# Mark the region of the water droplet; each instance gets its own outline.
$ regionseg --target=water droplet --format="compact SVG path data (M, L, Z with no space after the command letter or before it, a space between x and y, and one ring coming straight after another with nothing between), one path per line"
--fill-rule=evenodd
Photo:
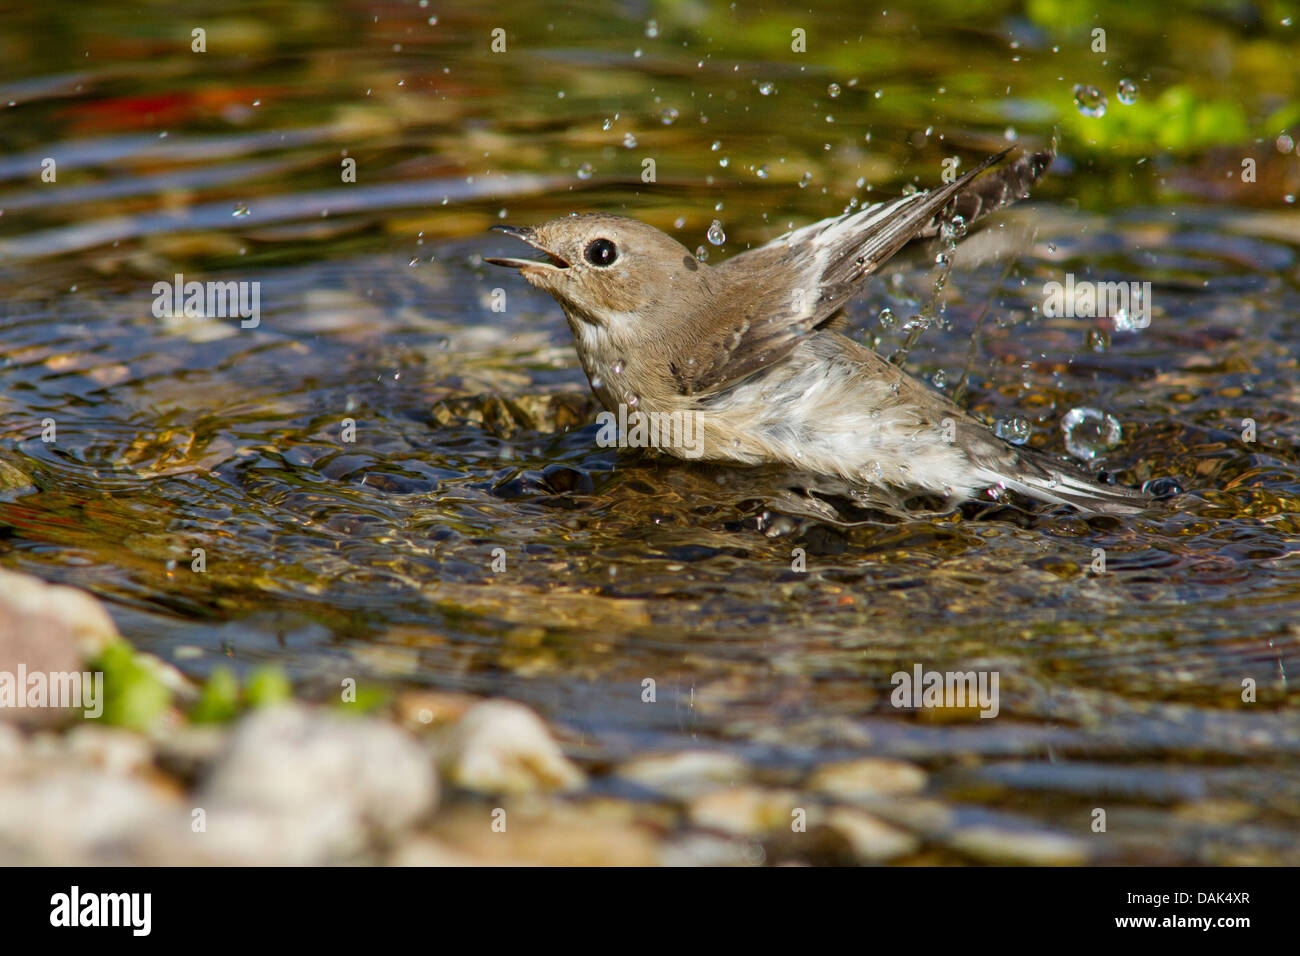
M887 328L892 328L896 322L896 318L891 308L885 307L879 312L879 322L882 327Z
M1275 142L1275 147L1279 153L1288 154L1294 149L1295 144L1293 139L1290 135L1283 133L1278 136Z
M1130 314L1128 310L1124 308L1119 308L1112 317L1113 325L1116 332L1131 332L1137 330L1138 326L1134 316Z
M710 146L711 151L719 151L721 147L721 142L716 140Z
M623 136L623 146L626 148L631 149L636 147L638 142L635 136L630 131Z
M1088 331L1086 338L1086 344L1089 349L1094 352L1104 352L1110 345L1110 335L1103 329L1092 329Z
M661 110L660 117L663 125L672 125L679 117L679 110L669 107Z
M1022 418L1014 418L1010 419L1000 419L995 422L994 431L996 436L1014 445L1024 445L1030 436L1031 430L1030 422Z
M603 379L598 375L592 378L590 382L591 386L595 389L599 389L603 387Z
M1117 93L1117 98L1122 105L1132 105L1137 101L1138 95L1138 87L1136 83L1126 78L1119 81Z
M800 189L808 187L813 178L811 172L805 171L800 178L798 185Z
M587 180L591 179L594 173L594 168L590 163L584 162L579 167L577 171L577 177L582 180Z
M1097 118L1104 116L1108 105L1107 98L1095 86L1083 84L1075 84L1073 91L1075 104L1080 114L1088 117Z
M934 372L931 378L933 385L937 388L942 388L946 383L946 372L940 368Z
M729 157L724 157L719 160L719 166L724 168L729 165Z
M761 95L767 96L773 94L776 90L775 84L769 81L766 81L759 84L758 88Z
M953 243L965 237L967 233L967 224L965 218L959 214L953 214L950 219L944 222L941 228L941 237L947 242Z
M246 204L240 203L233 208L232 216L236 218L241 218L249 215L250 211Z
M648 38L657 38L659 35L659 27L657 23L653 18L646 23L645 32L645 36Z
M828 95L832 98L838 97L841 93L841 87L836 83L831 83L827 88Z
M761 179L768 179L770 172L768 165L764 164L756 169L756 176Z
M1084 407L1072 409L1063 417L1061 424L1066 446L1070 454L1082 460L1091 461L1117 446L1121 439L1121 426L1113 416L1096 409Z
M603 121L602 128L603 131L608 131L612 129L613 123L612 119L607 118Z
M723 244L726 238L721 221L714 219L707 232L708 241L715 246Z
M686 225L686 221L685 217L680 217L675 219L673 224L675 229L681 230Z
M625 366L624 360L620 358L615 363L613 367L613 372L616 374L622 374L624 370Z
M701 245L696 248L695 253L696 259L702 262L707 261L709 255L708 250L705 246Z

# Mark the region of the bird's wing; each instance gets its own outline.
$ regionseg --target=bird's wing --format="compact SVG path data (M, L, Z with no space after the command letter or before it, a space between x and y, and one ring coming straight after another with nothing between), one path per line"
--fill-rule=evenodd
M670 371L685 395L724 386L780 359L811 333L829 321L867 279L910 240L937 235L950 202L968 224L1028 194L1028 188L1050 164L1055 150L1022 156L992 176L975 183L975 177L1007 155L1008 149L986 160L953 182L928 192L917 193L803 227L728 260L712 270L724 300L722 307L735 315L730 323L722 327L716 340L701 341L695 355L683 355Z

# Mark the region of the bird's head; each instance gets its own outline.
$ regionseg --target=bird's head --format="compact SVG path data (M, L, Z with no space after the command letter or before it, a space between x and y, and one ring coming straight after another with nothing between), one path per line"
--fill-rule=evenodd
M689 315L707 299L704 274L708 267L696 259L683 245L652 226L627 218L602 214L565 216L534 227L499 226L493 227L523 241L543 253L541 259L486 258L491 264L518 269L531 284L550 293L563 307L571 322L589 325L591 332L603 331L631 345L641 338L660 335L676 318Z

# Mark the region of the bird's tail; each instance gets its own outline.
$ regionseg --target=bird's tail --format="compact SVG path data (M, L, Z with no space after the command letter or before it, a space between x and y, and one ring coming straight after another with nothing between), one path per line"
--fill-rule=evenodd
M1138 513L1150 506L1153 498L1145 492L1124 486L1102 484L1085 472L1039 452L1017 448L1014 464L979 467L977 474L980 480L1005 487L1036 499L1058 504L1067 504L1086 512L1129 515Z
M1003 166L983 175L978 175L963 184L952 200L916 234L921 238L931 238L939 234L944 221L954 215L960 215L968 225L1028 196L1031 187L1044 173L1056 156L1056 144L1054 139L1047 149L1033 153L1025 153ZM1009 150L1005 150L975 169L976 174L1005 156Z

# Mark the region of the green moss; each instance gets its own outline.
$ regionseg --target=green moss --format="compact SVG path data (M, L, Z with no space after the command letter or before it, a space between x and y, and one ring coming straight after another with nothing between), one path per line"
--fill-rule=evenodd
M385 707L390 703L391 697L388 691L377 687L358 685L355 691L355 700L339 700L338 707L341 712L349 714L361 714L372 713Z
M245 700L248 706L256 708L283 702L291 699L293 694L292 684L284 673L278 668L271 666L256 668L249 676L245 686Z
M104 673L104 712L100 719L109 724L143 731L153 726L172 703L172 695L150 668L143 663L130 645L123 641L116 641L108 646L90 665L92 671Z
M191 721L195 723L213 723L227 721L236 716L240 708L240 690L237 678L228 668L219 668L213 671L204 685L199 699L190 714Z

